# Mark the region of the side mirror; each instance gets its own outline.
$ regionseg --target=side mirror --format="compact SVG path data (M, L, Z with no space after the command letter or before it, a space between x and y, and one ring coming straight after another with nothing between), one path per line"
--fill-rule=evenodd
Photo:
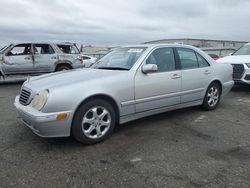
M158 66L155 64L144 64L142 67L142 72L145 74L156 72L158 71Z

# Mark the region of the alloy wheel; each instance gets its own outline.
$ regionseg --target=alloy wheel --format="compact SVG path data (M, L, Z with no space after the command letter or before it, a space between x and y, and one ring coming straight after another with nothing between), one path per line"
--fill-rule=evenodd
M219 99L219 92L217 88L213 86L213 87L210 88L207 95L207 101L209 106L212 107L213 107L218 103Z
M108 131L111 125L111 116L109 111L105 108L101 106L96 106L98 107L93 107L85 113L82 122L82 130L85 136L91 139L97 139L103 137Z

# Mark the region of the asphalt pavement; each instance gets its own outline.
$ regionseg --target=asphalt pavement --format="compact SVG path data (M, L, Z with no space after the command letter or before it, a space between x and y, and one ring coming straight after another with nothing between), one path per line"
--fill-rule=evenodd
M0 84L0 187L61 187L71 187L75 188L82 187L116 187L191 187L233 187L246 188L250 187L250 86L236 86L223 100L216 111L204 111L197 107L189 108L161 114L145 118L122 125L116 127L114 134L107 140L99 144L88 146L79 144L72 138L46 139L38 137L18 121L15 109L13 105L14 97L18 94L21 84L17 83Z

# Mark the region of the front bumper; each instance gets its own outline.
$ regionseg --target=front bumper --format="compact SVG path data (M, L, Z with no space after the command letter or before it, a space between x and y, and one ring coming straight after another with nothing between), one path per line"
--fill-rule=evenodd
M17 110L20 120L36 134L41 137L65 137L70 136L71 124L73 115L72 111L55 112L51 113L45 113L38 111L30 106L24 106L19 103L19 96L16 96L14 104ZM68 114L68 118L66 120L62 121L57 120L57 116L60 114L64 114L66 113Z

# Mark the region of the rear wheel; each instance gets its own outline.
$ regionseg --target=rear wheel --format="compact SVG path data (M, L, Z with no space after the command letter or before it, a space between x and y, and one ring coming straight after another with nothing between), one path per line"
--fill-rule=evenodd
M109 103L104 100L100 99L94 99L96 100L91 100L81 105L77 111L73 120L72 129L72 133L76 140L77 140L82 143L87 144L94 144L100 142L104 140L112 134L115 124L115 112L113 107Z
M68 65L58 65L57 69L56 67L56 72L61 71L69 70L72 68Z
M220 101L221 93L221 89L218 83L214 82L210 84L207 90L206 94L204 98L202 107L206 110L212 110L216 109Z

